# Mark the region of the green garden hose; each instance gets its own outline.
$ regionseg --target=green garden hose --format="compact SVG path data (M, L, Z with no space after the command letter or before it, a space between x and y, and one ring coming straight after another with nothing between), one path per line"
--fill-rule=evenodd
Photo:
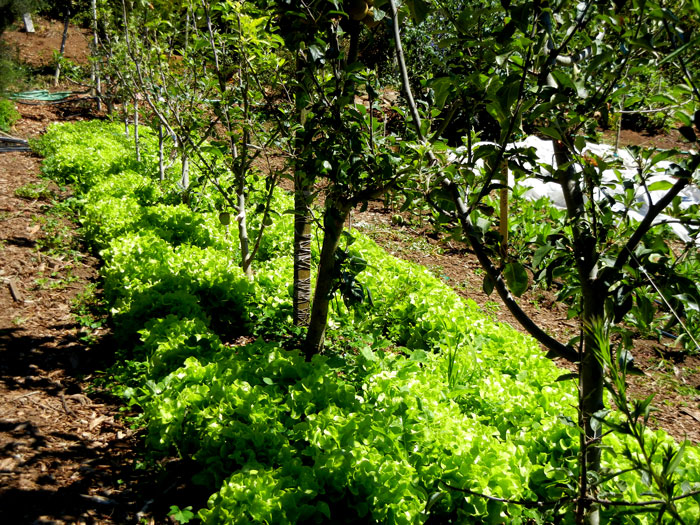
M16 93L9 95L8 98L12 99L21 104L31 105L52 104L59 104L78 99L77 95L88 93L88 91L77 92L71 91L48 92L48 90L35 90Z

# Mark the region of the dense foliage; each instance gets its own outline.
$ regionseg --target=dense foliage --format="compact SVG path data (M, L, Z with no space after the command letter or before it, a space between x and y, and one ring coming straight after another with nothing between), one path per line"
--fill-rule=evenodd
M213 489L209 505L198 514L205 523L290 522L309 521L407 523L427 521L486 522L573 521L569 510L578 467L577 393L572 381L558 381L561 372L538 351L534 341L484 316L471 301L466 302L423 268L395 259L356 231L348 252L372 263L357 276L372 293L374 307L332 301L328 350L307 362L299 350L291 322L291 217L283 213L271 227L254 280L247 279L235 261L237 247L215 209L197 211L178 202L175 186L156 180L155 143L144 142L141 162L117 125L89 122L53 126L37 146L46 157L43 173L62 182L76 182L85 236L101 250L105 296L110 303L121 344L116 389L143 412L141 423L148 427L148 443L156 453L175 453L195 458L203 468L198 480ZM651 480L627 470L636 456L634 440L610 435L603 456L604 472L624 472L604 484L605 497L642 500ZM669 474L688 492L700 481L700 452L688 446ZM649 442L655 443L660 469L666 449L675 450L669 436L644 430ZM690 523L700 518L697 496L677 501L678 509ZM281 212L293 208L292 198L275 188L275 208ZM528 506L487 499L461 490L532 503ZM602 515L608 521L619 508L613 506ZM629 515L630 522L645 522L646 516Z

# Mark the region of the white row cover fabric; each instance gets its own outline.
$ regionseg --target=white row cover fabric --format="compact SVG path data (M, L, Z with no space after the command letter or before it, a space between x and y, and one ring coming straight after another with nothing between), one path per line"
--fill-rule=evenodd
M630 218L641 222L651 206L664 196L667 190L646 191L645 187L635 183L637 165L630 151L619 149L616 152L613 146L597 144L589 144L582 153L589 152L607 162L618 160L622 162L602 173L603 188L599 188L593 195L597 201L624 193L626 181L634 184L636 206L627 212ZM524 194L525 198L534 201L546 196L557 208L565 208L564 198L560 185L555 182L546 182L534 177L518 180L517 184L530 188ZM544 176L550 175L542 165L548 165L557 168L552 140L545 140L531 136L524 140L513 144L507 149L534 147L540 165L537 169ZM666 173L673 162L667 160L657 163L652 169L654 174L647 179L647 186L663 181L673 184L677 181ZM692 242L691 232L668 215L661 214L655 219L654 224L666 222L682 242ZM700 204L700 189L691 183L679 193L682 209ZM486 145L497 145L490 142L480 142L473 145L474 149ZM623 206L619 202L613 206L614 211L624 212ZM513 187L515 182L511 173L509 173L509 186ZM532 171L536 170L534 166L525 166ZM700 246L700 237L696 241Z

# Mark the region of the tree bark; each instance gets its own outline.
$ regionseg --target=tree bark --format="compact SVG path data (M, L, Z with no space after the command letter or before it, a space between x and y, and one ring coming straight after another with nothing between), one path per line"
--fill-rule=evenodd
M329 197L326 202L326 209L324 215L324 235L310 321L305 344L305 352L308 359L322 350L324 341L330 302L332 298L331 293L336 273L335 262L335 256L348 214L351 208L349 204L334 201Z
M246 186L246 176L248 168L248 146L250 142L250 122L249 79L247 67L242 56L239 65L239 84L241 89L243 104L243 129L241 145L237 161L237 175L238 183L237 188L239 237L241 253L241 266L246 276L250 278L253 276L252 267L252 257L250 246L249 235L246 218L246 206L248 198L248 192ZM238 22L238 31L242 36L242 30L239 17ZM231 130L230 119L227 118L229 130Z
M66 8L64 23L64 27L60 49L59 56L59 61L57 64L54 77L54 87L57 87L59 82L61 68L61 64L60 59L62 59L65 51L65 47L68 35L68 31L70 18L71 14L71 7L69 2Z
M164 149L164 145L165 137L162 123L158 122L158 129L159 151L159 178L162 183L165 179L165 172Z
M93 52L91 71L91 75L94 86L94 92L97 102L97 108L98 112L102 112L101 85L101 79L100 72L97 60L97 53L99 45L98 30L97 5L96 4L97 0L91 0L91 7L93 30L92 54Z
M313 179L300 169L296 168L294 177L295 183L294 191L295 209L294 234L294 260L293 313L294 325L299 326L308 326L310 318L311 288L311 220L310 207L312 203L313 187Z
M581 321L584 333L583 351L579 365L579 404L580 424L583 429L581 445L582 461L580 465L581 472L577 510L577 523L599 524L599 510L590 506L589 496L594 495L588 484L588 474L598 472L601 465L601 434L600 425L593 425L594 414L603 409L604 373L601 365L596 356L599 349L592 330L593 326L604 320L604 308L606 296L605 283L601 281L597 274L597 263L598 259L597 242L589 226L585 221L585 202L581 188L571 164L571 157L567 147L562 141L554 141L554 152L557 165L557 177L565 198L568 217L572 222L573 244L577 271L581 285L582 307Z
M135 94L134 99L134 141L136 154L136 158L137 162L141 162L141 153L139 131L139 106L138 99Z
M584 312L581 320L585 324L584 333L583 353L579 367L579 402L580 424L584 430L581 441L582 460L580 466L581 471L577 509L577 523L599 524L599 512L597 507L591 507L589 497L595 495L595 489L591 489L588 482L588 473L599 471L601 466L601 425L593 425L593 415L604 408L603 396L604 390L604 371L596 356L599 348L590 328L600 317L604 298L593 290L597 287L589 285L584 293Z
M252 258L250 252L250 244L247 225L246 200L246 194L244 188L239 187L237 194L238 212L237 218L239 234L239 241L241 252L241 266L246 276L250 278L253 276L252 267Z
M296 131L294 151L296 157L294 169L294 190L295 212L294 235L293 313L293 321L296 326L304 327L309 325L311 298L311 228L312 220L311 209L315 179L314 174L309 173L304 165L307 148L311 138L305 129L307 109L301 106L301 97L306 90L306 86L310 81L307 74L304 70L306 65L303 57L298 53L296 64L296 80L295 95L298 117L303 129Z
M179 141L181 145L181 184L183 192L183 198L186 202L186 195L190 185L189 180L189 159L185 147L184 141Z
M122 109L123 119L124 125L125 135L128 139L130 136L130 134L128 122L128 110L126 102L125 101L122 105Z

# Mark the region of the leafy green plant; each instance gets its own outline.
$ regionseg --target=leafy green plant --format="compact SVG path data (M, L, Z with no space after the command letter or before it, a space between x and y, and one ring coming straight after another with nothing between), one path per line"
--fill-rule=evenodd
M98 121L83 121L69 127L65 124L53 124L41 138L33 143L34 150L47 158L42 164L42 174L61 183L71 183L84 190L92 186L105 175L118 173L127 169L140 170L140 164L135 155L129 148L129 140L125 137L117 124L106 125ZM153 144L153 133L144 132L143 142Z
M77 247L77 240L72 229L66 218L62 216L62 211L56 213L50 213L40 216L35 216L34 219L41 227L44 234L36 240L36 245L38 249L54 256L68 256L74 259L80 256Z
M93 333L107 324L107 317L106 306L101 294L97 289L97 285L91 282L81 291L76 296L73 300L71 306L71 311L75 320L81 327L83 334L80 339L87 344L92 344L95 340Z
M352 307L366 301L371 305L372 301L370 290L364 286L357 280L357 276L367 267L367 261L358 255L350 253L350 247L355 240L353 236L344 231L344 237L346 240L346 245L345 250L337 250L335 256L334 283L329 293L332 295L339 291L343 300L348 307Z
M19 111L18 113L13 102L4 98L0 98L0 131L9 132L15 123L20 117Z
M196 516L192 511L192 506L188 506L182 509L175 505L172 505L170 508L169 516L179 524L183 524L188 523Z
M18 197L34 200L50 200L56 197L53 190L49 188L49 183L45 181L41 182L35 183L29 183L15 190L15 195Z
M689 443L685 441L678 445L653 434L647 430L652 409L653 394L644 399L632 400L628 398L626 377L631 368L631 357L626 349L619 347L615 352L611 347L605 327L602 323L586 327L591 331L598 342L597 356L607 371L608 380L606 386L621 414L611 415L609 410L602 410L595 416L599 423L608 427L617 432L618 436L629 436L623 450L623 456L630 466L630 470L637 474L647 489L643 495L654 499L642 501L641 505L646 512L654 513L660 522L666 514L677 523L686 523L687 518L683 518L679 509L693 499L700 500L700 484L696 483L692 484L685 478L679 468ZM618 485L618 489L603 494L617 498L621 496L619 488L625 485ZM615 472L605 472L602 479L613 480L619 475ZM700 515L700 506L694 510L696 520ZM600 482L596 478L594 486ZM620 505L624 506L625 502L621 500Z

